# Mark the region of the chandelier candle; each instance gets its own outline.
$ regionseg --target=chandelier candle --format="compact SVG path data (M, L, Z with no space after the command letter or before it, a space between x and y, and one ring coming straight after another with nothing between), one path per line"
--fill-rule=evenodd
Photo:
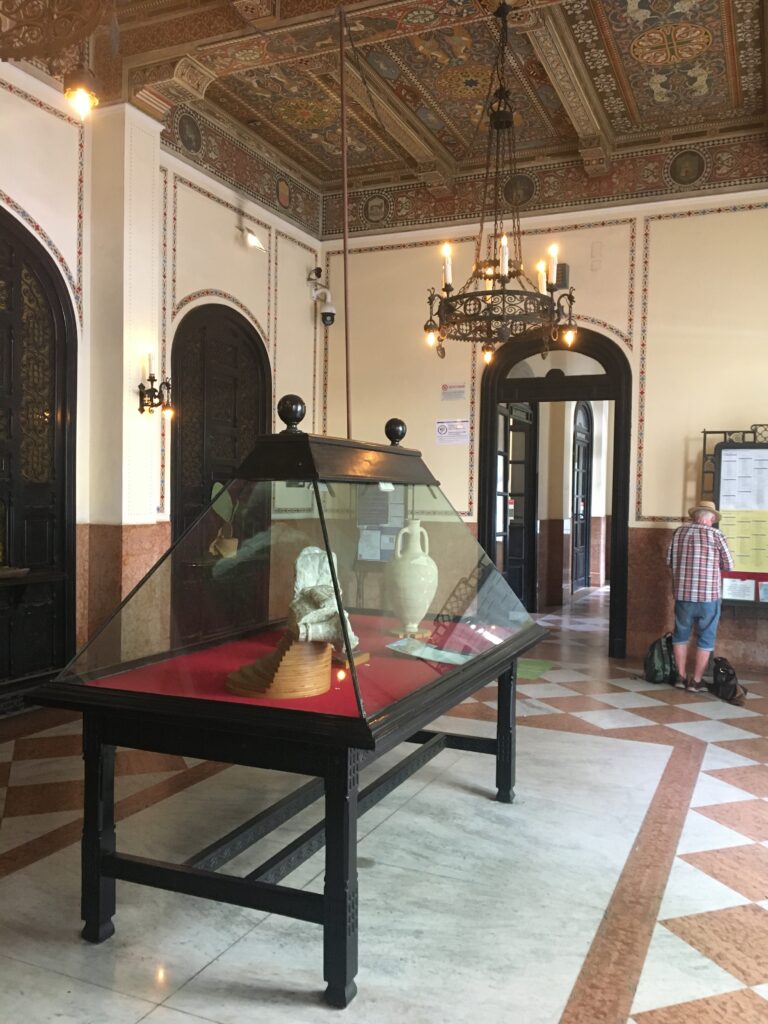
M452 270L451 247L449 243L445 243L442 248L443 262L443 289L452 287Z
M536 265L537 275L537 285L539 293L543 294L547 294L546 264L544 260L540 260Z
M549 262L548 269L548 280L550 284L555 284L557 279L557 275L558 257L559 249L557 245L553 243L548 249Z

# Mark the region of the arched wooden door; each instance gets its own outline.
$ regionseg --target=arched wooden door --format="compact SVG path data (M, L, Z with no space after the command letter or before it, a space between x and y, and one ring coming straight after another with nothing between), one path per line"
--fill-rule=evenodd
M176 332L172 349L171 376L176 414L172 422L172 472L171 513L173 537L177 539L210 502L213 483L231 480L236 468L252 448L256 437L269 429L272 404L271 372L267 352L262 339L246 319L231 308L216 303L195 308L181 320Z
M32 235L5 211L0 210L0 710L15 699L12 695L36 685L64 664L73 653L75 630L74 513L75 491L74 458L76 363L76 327L72 305L56 265Z
M255 438L269 430L272 405L271 373L267 352L262 340L247 320L231 308L213 303L193 309L180 323L173 342L171 370L175 415L172 424L172 477L171 510L173 540L177 540L210 504L214 483L227 483L254 446ZM204 539L200 533L198 547L185 545L173 564L174 645L181 647L242 631L260 614L255 605L267 597L268 579L259 560L245 560L220 578L215 573L215 558L207 547L216 535ZM254 532L261 518L268 520L270 509L251 508L247 529ZM201 582L212 599L205 603L200 602ZM242 594L247 592L253 596L248 607L242 602Z

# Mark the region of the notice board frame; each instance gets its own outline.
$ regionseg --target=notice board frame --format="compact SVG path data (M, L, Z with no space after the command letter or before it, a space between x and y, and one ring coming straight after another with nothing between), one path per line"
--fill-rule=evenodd
M713 494L716 505L720 510L722 455L725 450L760 450L768 452L768 441L743 441L725 440L715 445L714 452L714 459ZM759 592L759 583L768 583L768 562L765 571L743 571L736 569L730 572L723 573L723 579L754 580L753 600L723 598L722 602L724 606L763 608L768 608L768 600L760 601ZM768 512L768 505L763 511Z

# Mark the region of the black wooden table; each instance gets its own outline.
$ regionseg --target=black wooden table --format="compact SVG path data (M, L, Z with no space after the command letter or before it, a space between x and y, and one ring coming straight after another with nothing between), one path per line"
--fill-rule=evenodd
M36 694L38 703L82 710L85 773L84 822L82 845L82 936L91 943L103 942L114 933L115 883L118 879L323 924L325 1000L334 1007L345 1007L355 995L358 949L357 819L446 747L495 755L497 800L509 803L513 800L515 767L515 689L517 656L538 642L546 632L534 625L448 677L399 701L367 721L236 704L164 696L54 681ZM114 759L117 746L311 776L311 780L179 865L117 852L114 812ZM325 818L244 877L228 875L216 870L321 797L325 800ZM498 677L498 719L495 739L432 731L428 724ZM281 879L325 845L325 883L322 895L280 884ZM403 742L413 743L415 750L365 788L359 789L360 769Z

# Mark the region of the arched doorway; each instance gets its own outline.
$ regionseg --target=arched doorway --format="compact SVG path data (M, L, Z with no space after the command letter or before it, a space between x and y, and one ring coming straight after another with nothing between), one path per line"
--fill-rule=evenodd
M175 412L172 429L171 519L173 540L177 540L211 502L213 485L233 479L236 469L253 448L256 436L267 432L271 423L272 397L271 372L267 351L255 328L238 312L219 303L196 307L180 321L172 347L171 374ZM209 640L215 636L235 634L254 620L253 600L266 600L268 583L259 560L245 561L220 577L213 576L214 559L208 546L215 538L215 533L194 550L187 545L173 563L174 644L180 647ZM262 518L268 522L270 509L249 506L248 528L252 531ZM203 579L212 600L200 602L200 586ZM252 594L251 606L244 605L242 593Z
M573 593L590 585L590 539L593 449L593 417L590 402L581 401L576 404L573 423L571 508L572 538L572 553L571 564L572 582L571 586Z
M19 693L44 681L73 655L75 633L75 436L77 332L73 307L56 264L35 238L11 215L0 208L0 708L13 703Z
M610 339L595 331L580 327L576 352L596 362L599 372L569 376L561 369L550 369L545 376L514 376L514 370L517 365L542 352L542 342L539 334L522 335L500 347L490 365L484 371L481 388L478 538L491 558L495 554L496 532L498 421L499 409L517 403L612 401L614 405L610 550L610 601L609 654L613 657L624 657L626 653L629 504L629 479L632 385L630 365L623 351ZM572 352L561 339L550 345L552 352Z
M222 304L207 304L191 310L178 324L172 347L171 376L176 414L172 422L171 522L173 538L177 539L210 502L213 483L231 480L236 468L250 451L257 436L268 431L271 420L272 398L271 371L266 346L252 325L238 312Z

